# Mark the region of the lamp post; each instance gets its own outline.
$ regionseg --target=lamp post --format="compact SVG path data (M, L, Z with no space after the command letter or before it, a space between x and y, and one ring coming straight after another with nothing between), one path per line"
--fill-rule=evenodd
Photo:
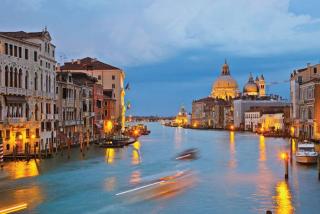
M288 153L286 152L281 154L281 158L284 160L285 166L285 178L287 181L289 177L288 174L288 167L289 169L288 162Z

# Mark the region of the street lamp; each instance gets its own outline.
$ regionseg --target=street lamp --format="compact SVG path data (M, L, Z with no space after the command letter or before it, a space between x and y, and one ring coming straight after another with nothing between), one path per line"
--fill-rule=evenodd
M234 131L234 125L231 125L230 128L231 131Z

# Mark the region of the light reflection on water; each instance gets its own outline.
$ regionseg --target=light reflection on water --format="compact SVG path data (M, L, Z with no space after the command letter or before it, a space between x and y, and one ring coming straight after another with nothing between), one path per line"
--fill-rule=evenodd
M285 139L265 138L261 136L248 133L221 131L185 130L181 128L175 128L161 127L157 124L150 124L151 135L142 138L132 145L123 149L103 149L92 146L83 160L79 158L79 149L74 149L71 160L67 159L66 155L39 162L32 160L28 163L22 162L16 162L6 163L4 171L9 174L10 179L0 179L0 206L24 203L28 203L28 209L38 213L45 213L49 211L53 213L95 213L102 210L112 213L129 213L133 211L143 213L157 212L168 213L192 213L196 212L201 213L263 213L267 210L271 210L275 213L318 213L314 211L319 209L320 186L316 176L317 168L297 165L294 160L289 170L289 183L284 182L284 168L283 161L279 159L279 153L284 150L289 151L289 141ZM193 187L160 202L157 200L127 205L119 203L114 194L130 185L134 186L151 177L162 172L180 169L196 170L199 181ZM200 158L194 161L180 162L172 160L176 154L188 148L198 148ZM293 141L293 153L296 142Z

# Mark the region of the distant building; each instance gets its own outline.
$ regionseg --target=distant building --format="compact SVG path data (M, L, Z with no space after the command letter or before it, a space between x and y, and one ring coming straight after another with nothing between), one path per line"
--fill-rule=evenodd
M57 69L63 71L78 72L82 72L94 77L99 81L97 83L102 85L104 90L113 90L113 97L112 98L116 100L115 107L115 118L116 122L120 123L122 127L124 127L125 117L125 109L124 98L125 94L124 85L125 73L120 69L111 65L102 62L94 58L86 57L86 58L75 60L71 62L67 62L62 66Z
M231 108L231 102L226 100L221 99L217 99L210 97L206 97L208 98L205 98L193 101L192 106L192 111L191 124L194 126L204 127L217 128L225 128L228 124L227 120L225 120L227 116L229 116Z
M175 123L179 126L183 126L188 125L189 122L188 118L188 114L184 107L185 106L182 106L175 119Z
M245 112L249 111L251 109L249 108L260 107L281 107L290 106L290 103L287 102L283 100L265 99L238 99L233 101L234 111L234 124L235 128L240 129L245 129Z
M112 97L114 97L112 89L105 89L104 91L103 89L104 106L104 120L115 120L115 110L116 100Z
M266 96L265 83L264 77L262 74L260 77L256 77L256 78L255 82L254 80L251 73L250 74L248 81L245 85L243 89L243 95L246 96L257 96L261 97Z
M3 139L4 145L4 155L14 154L22 154L28 151L32 153L47 149L50 153L56 145L56 130L54 126L55 114L55 66L56 62L55 57L55 45L51 43L52 38L47 29L39 32L26 32L22 31L14 32L0 32L0 133Z
M291 75L290 84L290 93L292 105L291 114L293 119L293 123L294 135L297 137L313 140L320 140L320 64L312 65L308 64L307 67L297 70L293 71Z
M290 105L285 105L283 106L267 106L251 107L250 110L246 111L245 114L245 130L256 132L257 130L262 128L265 131L276 131L289 132L290 126Z

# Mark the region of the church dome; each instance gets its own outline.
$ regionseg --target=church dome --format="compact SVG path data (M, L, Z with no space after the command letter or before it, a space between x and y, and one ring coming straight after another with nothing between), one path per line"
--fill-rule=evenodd
M259 91L258 85L254 82L252 75L250 74L249 80L248 81L244 87L243 89L243 93L249 95L257 95Z
M221 75L216 79L212 86L211 97L225 99L229 99L227 98L231 97L233 98L237 96L238 90L238 85L236 81L236 80L231 77L228 65L226 61L222 67Z

